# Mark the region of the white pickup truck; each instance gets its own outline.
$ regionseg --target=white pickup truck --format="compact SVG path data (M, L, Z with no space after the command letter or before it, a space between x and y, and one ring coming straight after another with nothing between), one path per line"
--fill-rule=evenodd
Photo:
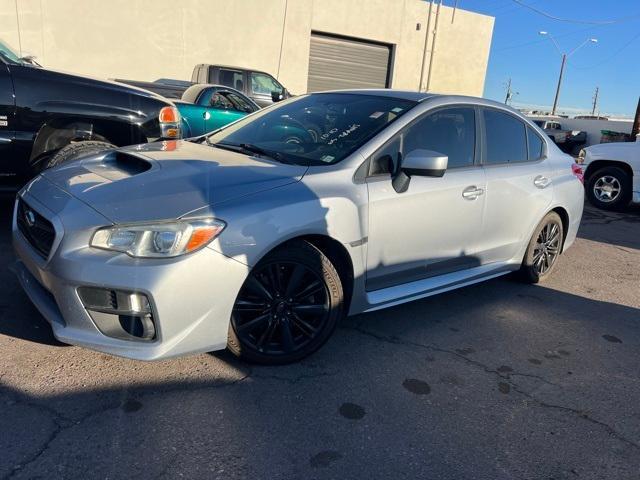
M587 139L586 132L582 131L565 130L559 121L552 120L534 119L533 121L544 131L546 135L552 139L561 149L567 153L572 153L572 151L575 147L584 145Z
M635 142L605 143L591 146L581 150L575 162L582 166L584 173L584 180L587 198L594 206L609 210L626 207L629 203L640 204L640 138Z

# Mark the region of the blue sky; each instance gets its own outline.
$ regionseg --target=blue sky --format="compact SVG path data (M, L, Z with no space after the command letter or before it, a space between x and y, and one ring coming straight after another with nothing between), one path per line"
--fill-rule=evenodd
M600 89L600 113L634 115L640 93L640 0L522 0L520 1L555 17L581 22L604 22L615 19L615 24L601 24L575 23L553 20L519 5L513 0L458 0L458 7L496 17L484 95L490 99L504 100L506 80L511 77L514 91L519 92L514 98L514 104L549 106L552 104L562 58L549 38L537 34L542 30L553 34L563 51L569 52L589 37L598 38L598 44L587 44L569 58L564 77L559 106L569 112L573 109L590 110L592 97L597 85ZM454 0L445 0L445 5L453 6Z

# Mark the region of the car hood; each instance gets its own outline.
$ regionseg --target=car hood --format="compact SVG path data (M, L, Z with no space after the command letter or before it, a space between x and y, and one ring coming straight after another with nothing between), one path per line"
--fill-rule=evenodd
M607 157L621 153L632 152L636 150L640 151L640 142L613 142L609 143L603 143L590 146L586 148L590 155L600 157Z
M266 159L223 150L208 146L185 141L168 141L130 147L82 157L69 163L43 172L41 176L88 205L114 223L131 223L149 221L177 219L197 209L217 206L224 202L286 185L300 180L307 170L305 166L283 164Z
M170 104L170 101L158 94L135 86L111 80L99 78L63 71L46 68L41 68L42 71L47 72L48 76L56 76L71 84L75 83L80 86L94 86L101 89L105 89L130 94L135 94L157 99ZM37 67L29 67L32 68L39 68Z

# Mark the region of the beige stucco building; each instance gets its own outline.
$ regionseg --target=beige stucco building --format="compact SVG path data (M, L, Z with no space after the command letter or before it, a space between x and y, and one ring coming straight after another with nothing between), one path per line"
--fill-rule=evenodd
M199 63L227 64L264 70L274 75L294 94L325 87L375 86L474 95L482 96L493 28L493 17L440 5L440 1L408 0L180 0L0 0L0 37L24 54L33 54L46 67L99 77L144 80L163 78L190 79L193 66Z

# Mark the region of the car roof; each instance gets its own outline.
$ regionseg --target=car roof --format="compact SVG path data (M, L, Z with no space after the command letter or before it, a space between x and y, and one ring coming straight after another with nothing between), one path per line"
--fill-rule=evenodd
M522 116L522 113L511 107L500 102L479 97L459 95L443 94L394 89L349 89L345 90L336 90L311 93L314 94L330 93L335 94L355 94L379 96L408 100L417 102L421 102L432 99L437 99L453 103L468 103L483 106L491 106L514 112Z
M318 92L313 92L319 94L324 93L328 93L369 95L387 97L409 100L419 102L438 95L436 94L406 90L390 89L347 89L343 90L334 90Z
M268 72L248 67L244 67L231 65L215 64L208 64L199 64L198 66L208 66L225 69L240 71L245 71L259 73L263 73L273 77L273 75Z

